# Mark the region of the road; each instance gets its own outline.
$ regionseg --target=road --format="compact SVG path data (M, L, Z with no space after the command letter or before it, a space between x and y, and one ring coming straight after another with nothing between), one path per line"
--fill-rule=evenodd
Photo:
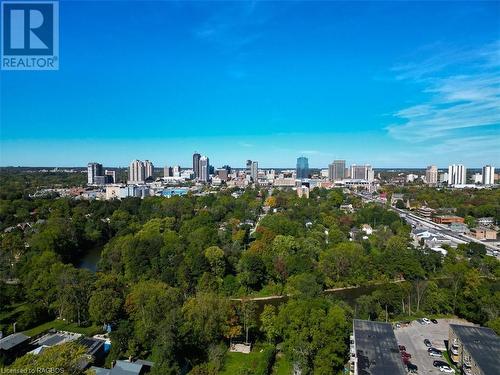
M500 257L500 249L488 243L483 242L474 238L451 231L447 226L435 223L428 219L416 215L406 210L400 209L390 206L387 208L397 213L410 224L418 223L420 225L433 230L441 235L458 243L467 243L474 242L482 244L486 247L487 255ZM355 192L352 194L359 196L365 201L377 203L385 206L385 202L383 202L378 199Z

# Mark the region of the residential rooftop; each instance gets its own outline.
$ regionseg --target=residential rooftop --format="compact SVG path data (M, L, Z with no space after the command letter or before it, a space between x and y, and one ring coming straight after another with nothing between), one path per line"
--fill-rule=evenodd
M401 358L401 356L393 330L392 325L388 323L360 320L355 319L353 322L354 338L356 351L358 374L369 375L384 375L388 374L397 375L406 375L407 372Z
M450 324L450 328L454 331L456 335L460 340L463 346L469 353L483 373L487 375L491 374L493 375L500 374L500 338L492 329L484 327L467 326L452 324Z
M25 342L25 341L29 340L30 337L22 333L15 333L0 339L0 349L6 351L11 349L20 344Z

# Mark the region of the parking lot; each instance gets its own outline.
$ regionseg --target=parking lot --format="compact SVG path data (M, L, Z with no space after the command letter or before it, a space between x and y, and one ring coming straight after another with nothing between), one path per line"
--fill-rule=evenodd
M437 319L438 324L421 324L417 321L412 321L409 325L399 328L395 328L394 332L399 345L404 345L407 351L412 357L410 361L418 367L418 374L442 374L439 370L433 366L433 360L442 360L446 362L445 358L432 357L428 355L427 347L424 343L424 339L429 339L433 347L443 351L446 351L446 344L448 340L449 324L473 325L472 323L459 319Z

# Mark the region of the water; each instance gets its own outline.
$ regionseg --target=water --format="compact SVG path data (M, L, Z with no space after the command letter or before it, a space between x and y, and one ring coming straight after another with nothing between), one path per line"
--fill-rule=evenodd
M99 247L95 247L95 248L90 249L77 264L77 268L87 269L95 273L97 270L97 265L101 257L101 250L103 250Z

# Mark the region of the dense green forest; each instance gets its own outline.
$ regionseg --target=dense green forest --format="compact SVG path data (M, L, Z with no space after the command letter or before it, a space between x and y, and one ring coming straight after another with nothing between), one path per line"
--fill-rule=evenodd
M182 197L89 201L65 199L30 199L26 192L36 183L25 177L14 176L11 182L3 182L0 206L0 308L7 312L20 305L25 306L16 317L18 331L29 329L58 317L82 327L112 325L112 348L106 363L118 358L149 358L155 362L153 374L217 374L224 366L224 358L230 341L249 341L263 347L264 366L241 368L240 374L268 374L278 351L306 374L341 373L348 358L348 341L353 318L395 320L424 315L453 314L500 330L499 261L486 255L482 245L461 245L444 256L426 249L416 249L411 246L410 229L397 214L377 205L363 205L359 199L340 190L313 189L309 199L298 198L293 191L248 189L233 197L231 190ZM324 291L328 288L370 285L375 287L350 303ZM75 267L86 252L96 248L103 249L97 273ZM288 295L277 303L256 303L250 297ZM371 236L349 233L363 224L371 224L375 230ZM0 319L0 326L6 334L12 331L11 321ZM347 214L338 208L345 203L352 203L356 212Z

